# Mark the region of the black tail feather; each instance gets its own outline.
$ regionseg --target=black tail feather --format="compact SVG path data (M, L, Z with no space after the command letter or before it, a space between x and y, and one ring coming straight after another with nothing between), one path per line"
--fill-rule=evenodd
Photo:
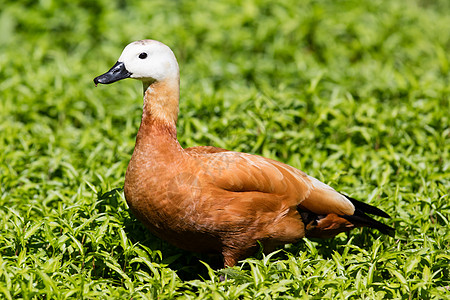
M342 194L344 196L349 200L350 200L357 210L360 210L361 212L370 214L386 218L390 218L390 216L385 212L375 207L365 203L357 200L346 195Z
M353 215L340 215L344 218L353 223L367 226L378 230L382 233L392 236L394 235L395 229L380 222L374 219L366 214L370 214L386 218L390 218L390 216L382 210L370 205L345 195L344 196L349 200L350 200L355 207L355 211Z
M340 217L344 218L352 223L357 224L368 226L368 227L377 229L378 230L382 233L387 235L392 236L394 235L395 229L380 222L372 218L364 213L356 210L354 215L341 215Z

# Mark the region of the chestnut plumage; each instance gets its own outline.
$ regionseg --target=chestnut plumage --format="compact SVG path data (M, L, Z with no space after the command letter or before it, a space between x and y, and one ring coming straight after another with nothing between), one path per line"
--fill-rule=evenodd
M155 235L181 248L192 251L219 253L223 255L225 266L231 266L255 252L261 243L266 251L271 251L278 245L297 242L304 237L328 238L357 227L372 227L383 233L392 234L394 229L368 216L370 214L382 217L389 217L386 213L377 208L343 195L327 185L295 168L280 162L262 157L209 146L194 147L183 149L178 142L176 134L176 123L178 115L179 89L179 74L177 61L171 50L164 44L151 40L143 40L128 44L115 66L102 77L97 77L94 83L108 83L129 77L141 80L144 86L144 102L142 120L137 136L135 148L126 173L124 191L127 202L132 212Z

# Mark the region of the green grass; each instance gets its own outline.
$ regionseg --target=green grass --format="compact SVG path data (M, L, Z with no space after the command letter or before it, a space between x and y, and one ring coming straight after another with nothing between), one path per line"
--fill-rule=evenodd
M0 18L0 298L9 299L157 299L183 298L188 299L450 299L450 123L450 5L447 0L365 1L172 1L14 1L1 1ZM132 80L95 88L92 79L113 65L126 43L143 38L159 39L170 46L178 57L181 70L181 97L178 136L182 146L211 145L263 155L295 166L350 195L385 210L394 218L386 222L397 229L395 238L381 236L375 231L363 229L325 241L305 240L267 256L259 254L228 270L213 271L217 258L184 252L150 235L129 212L121 190L140 120L142 87ZM219 283L219 275L226 273L228 280Z

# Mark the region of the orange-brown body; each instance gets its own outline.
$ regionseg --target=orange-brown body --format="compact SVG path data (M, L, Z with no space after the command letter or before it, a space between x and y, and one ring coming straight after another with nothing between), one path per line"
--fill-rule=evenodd
M306 236L327 238L360 226L374 227L387 234L392 228L370 218L364 212L386 217L385 212L345 196L314 178L288 165L259 156L206 146L183 149L178 142L176 134L176 123L178 114L179 86L178 67L174 68L171 56L160 49L163 44L153 41L138 41L133 47L143 47L147 44L159 47L156 55L163 53L162 57L172 63L155 67L164 70L164 66L172 66L172 73L163 76L159 73L153 76L140 75L144 84L144 103L142 121L137 135L135 148L126 173L124 191L127 202L134 215L155 235L183 249L200 252L214 252L223 254L225 266L233 266L239 260L251 255L261 243L266 251L271 251L278 245L295 242ZM110 83L119 79L109 77L118 75L133 77L132 70L118 70L122 63L118 62L109 72L96 78L95 83ZM137 60L125 48L122 58ZM147 58L147 53L139 53L139 59Z

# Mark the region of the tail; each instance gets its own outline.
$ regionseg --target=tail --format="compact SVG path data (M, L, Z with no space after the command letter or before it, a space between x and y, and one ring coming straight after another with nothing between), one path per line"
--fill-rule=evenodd
M375 207L344 195L354 206L355 210L353 215L338 215L336 214L320 215L315 214L308 211L299 211L303 221L305 224L305 232L306 237L319 238L330 238L342 232L345 232L357 227L368 227L376 229L382 233L390 236L394 236L395 229L380 222L367 215L368 214L374 215L386 218L391 218L388 214L381 210Z
M355 207L355 211L353 215L341 215L339 216L347 220L355 225L355 227L368 227L378 229L381 233L393 236L395 232L395 229L380 222L374 219L367 215L368 214L379 216L385 218L391 218L388 214L380 209L345 195L344 196L349 200L350 200Z

